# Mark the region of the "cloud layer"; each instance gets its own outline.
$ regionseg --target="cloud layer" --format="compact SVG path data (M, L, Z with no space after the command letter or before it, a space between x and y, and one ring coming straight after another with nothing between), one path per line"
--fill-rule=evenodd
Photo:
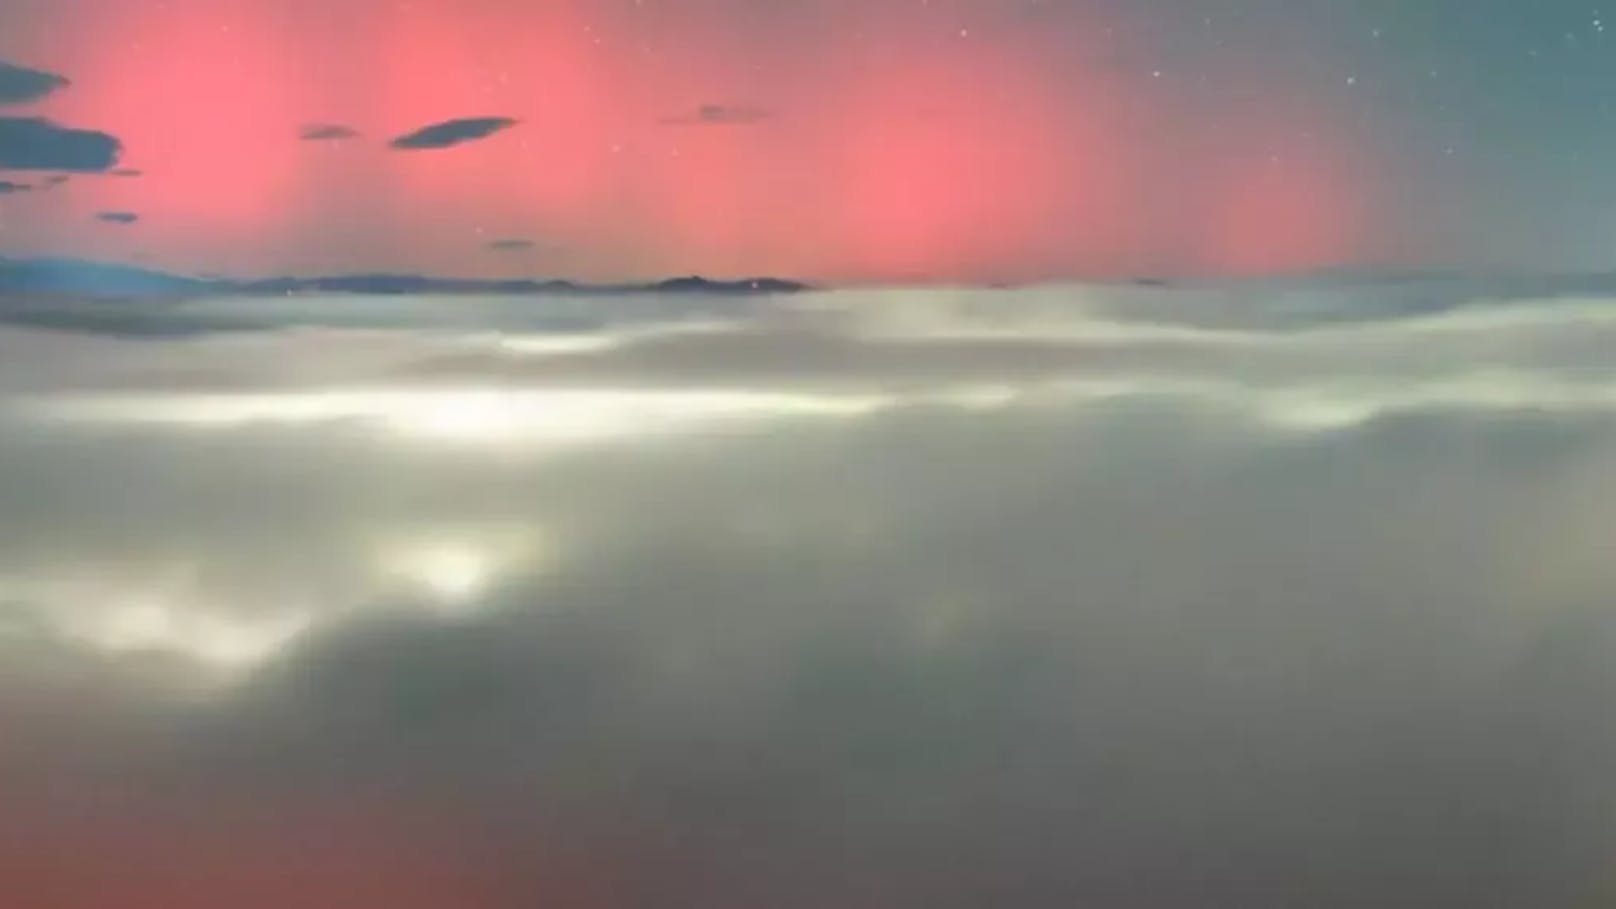
M845 294L769 299L195 301L143 310L148 330L0 329L0 719L0 880L36 903L157 906L184 898L313 906L583 905L1339 907L1581 907L1611 900L1616 736L1606 718L1616 665L1608 487L1616 477L1616 392L1604 364L1616 303L1603 299L1451 301L1452 288L1292 287Z

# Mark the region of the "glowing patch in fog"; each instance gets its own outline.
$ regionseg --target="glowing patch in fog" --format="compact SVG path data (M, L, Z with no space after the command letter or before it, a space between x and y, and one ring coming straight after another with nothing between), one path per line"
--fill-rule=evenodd
M557 554L552 539L535 523L529 522L507 527L472 526L425 528L415 532L376 541L372 559L373 580L394 595L402 595L407 602L452 619L477 613L488 593L506 578L518 574L529 576L551 564Z
M492 578L493 566L488 555L469 546L443 545L422 550L408 556L401 567L407 576L435 598L448 604L462 604L474 599L486 590Z
M36 400L30 411L47 419L98 424L162 424L210 428L227 428L266 424L358 423L383 428L402 435L473 444L501 443L554 444L593 442L702 428L713 424L785 416L855 416L873 411L890 402L879 396L788 394L725 391L515 390L485 388L381 391L313 391L282 393L101 396Z
M73 631L73 636L105 651L116 653L169 653L189 658L221 670L246 670L258 665L283 650L313 623L305 613L253 617L220 615L147 599L138 599L109 608Z

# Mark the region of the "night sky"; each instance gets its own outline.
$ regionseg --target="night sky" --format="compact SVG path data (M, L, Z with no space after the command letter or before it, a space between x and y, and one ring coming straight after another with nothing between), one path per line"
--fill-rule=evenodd
M1552 0L546 0L3 0L0 16L0 256L66 255L242 275L387 270L621 280L695 271L718 276L769 274L832 281L1006 281L1135 275L1250 274L1329 267L1599 269L1616 262L1616 180L1609 171L1616 145L1616 6Z
M0 909L1090 909L1587 909L1616 906L1616 496L1616 5L1522 0L0 0ZM669 284L593 291L514 284L226 280L374 272L639 283L677 276L780 277L825 286ZM227 279L184 283L86 261Z

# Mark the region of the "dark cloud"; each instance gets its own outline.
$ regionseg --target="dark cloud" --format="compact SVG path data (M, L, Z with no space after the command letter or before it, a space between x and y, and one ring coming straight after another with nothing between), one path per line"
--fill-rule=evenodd
M140 221L140 214L126 211L105 211L97 214L96 218L103 222L121 225L129 225Z
M486 244L487 249L498 252L521 252L535 250L538 245L534 240L519 238L508 238L491 241Z
M28 184L19 183L5 180L0 180L0 195L23 193L32 191L34 187Z
M691 113L665 118L660 122L666 125L750 125L759 123L770 118L774 113L763 108L716 104L704 104Z
M504 117L478 117L449 120L427 126L394 139L389 143L392 148L402 150L442 149L485 138L516 125L519 121Z
M65 184L72 178L68 175L64 174L48 174L42 180L42 186L46 188L54 188Z
M0 104L13 104L38 100L70 84L69 80L60 75L0 61Z
M108 172L112 176L127 178L134 178L144 176L143 170L128 168L121 168Z
M298 137L304 141L339 141L360 138L361 133L350 127L339 124L310 124L303 127Z
M101 132L63 127L43 118L22 118L0 117L0 168L27 170L49 170L83 172L105 172L115 167L122 150L121 142L116 137Z

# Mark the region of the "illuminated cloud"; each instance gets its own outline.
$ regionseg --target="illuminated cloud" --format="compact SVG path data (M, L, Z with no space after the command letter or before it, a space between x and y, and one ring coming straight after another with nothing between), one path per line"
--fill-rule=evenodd
M0 168L84 172L105 172L115 167L122 150L119 139L103 132L63 127L43 118L0 117Z
M442 149L486 138L518 124L517 120L505 117L477 117L456 119L436 123L395 138L389 143L392 148L399 150L417 150Z
M0 104L17 104L38 100L70 84L69 80L57 74L0 61Z
M1606 294L1514 298L1500 286L1418 283L1044 288L1012 292L847 291L777 299L602 299L202 300L85 309L140 310L153 325L217 328L128 339L13 327L0 330L0 675L5 686L0 856L9 891L94 906L113 883L131 905L176 902L159 873L207 844L209 873L186 881L185 899L223 902L240 879L265 903L524 906L563 891L604 907L644 904L620 890L629 880L686 905L727 905L737 892L765 905L1101 905L1267 905L1269 895L1324 906L1584 905L1609 903L1616 813L1597 808L1616 764L1605 716L1616 677L1616 580L1608 556L1616 462L1616 384L1603 367L1616 334L1616 301ZM306 880L261 871L265 853L327 863Z
M135 340L0 329L0 681L5 683L0 855L9 891L91 906L112 889L132 905L226 899L246 879L261 902L329 909L364 904L528 906L562 891L603 907L638 905L624 881L688 905L728 905L737 892L765 905L1078 905L1269 905L1379 906L1584 905L1608 903L1616 814L1598 808L1616 763L1605 717L1616 676L1616 578L1607 559L1616 466L1616 386L1601 367L1616 333L1616 303L1606 296L1439 305L1446 292L1297 285L1280 289L1071 288L1004 293L845 292L669 314L633 301L590 301L601 347L519 349L530 375L491 361L436 388L400 371L426 358L533 338L577 301L203 301L148 309L303 329ZM689 421L688 403L736 405L741 394L713 394L715 375L746 388L753 424ZM134 390L137 405L86 425L40 407ZM886 382L887 402L833 417L800 405ZM591 361L637 350L639 379L597 372ZM1063 352L1051 376L1011 368L1050 343ZM160 870L198 855L208 860L182 893ZM734 340L671 357L669 337ZM264 870L264 855L293 856L307 876ZM523 446L561 434L585 447Z

